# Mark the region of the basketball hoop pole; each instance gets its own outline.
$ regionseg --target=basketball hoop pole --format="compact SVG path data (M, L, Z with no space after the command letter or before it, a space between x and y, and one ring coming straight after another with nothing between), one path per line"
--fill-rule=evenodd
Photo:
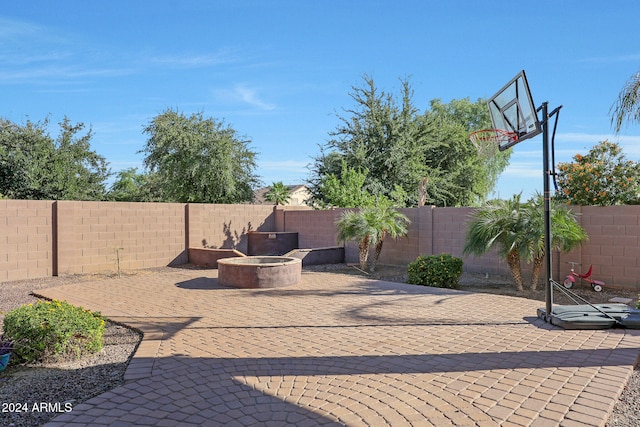
M543 102L541 106L537 111L541 111L542 119L541 123L542 127L543 141L543 171L544 183L543 187L544 195L544 226L546 266L545 270L546 276L545 299L546 307L546 321L550 322L552 312L553 300L552 253L551 213L551 203L550 180L553 173L553 167L550 162L549 130L548 125L549 119L559 111L562 106L556 108L549 115L548 110L548 102Z
M546 269L545 267L546 281L545 291L546 309L545 320L550 323L553 302L552 251L550 178L555 175L553 163L553 149L559 110L562 106L558 107L549 113L548 108L548 102L544 102L537 110L530 92L525 72L523 70L493 96L489 99L488 104L493 130L488 129L474 132L469 137L476 147L479 142L493 140L498 143L500 152L524 140L543 134L544 221L544 232ZM549 138L549 119L556 115L551 142ZM543 119L538 121L538 114L541 110ZM509 137L512 133L516 138Z
M544 203L544 227L546 264L545 271L546 275L545 298L547 319L547 323L550 318L553 304L552 285L552 266L551 237L552 239L551 230L550 199L550 184L549 180L550 176L549 162L548 113L548 102L543 102L541 107L542 113L543 154L543 171L544 183L543 187Z

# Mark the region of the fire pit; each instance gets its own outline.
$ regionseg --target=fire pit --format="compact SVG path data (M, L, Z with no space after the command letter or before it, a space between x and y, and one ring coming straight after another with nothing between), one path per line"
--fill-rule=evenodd
M300 259L291 257L273 256L248 256L250 257L224 258L218 260L218 283L224 286L240 288L271 288L289 286L299 283L301 277L302 263Z

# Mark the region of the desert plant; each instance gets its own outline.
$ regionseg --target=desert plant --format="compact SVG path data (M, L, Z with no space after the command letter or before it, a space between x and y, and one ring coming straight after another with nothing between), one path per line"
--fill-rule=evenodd
M60 358L78 358L85 354L94 353L102 349L105 326L105 319L98 313L74 306L66 302L53 300L55 301L39 301L34 304L23 305L7 313L4 319L4 333L13 340L19 341L21 344L15 348L13 353L17 361L24 362L44 361Z
M518 290L523 290L523 281L520 263L521 258L526 258L529 244L526 223L523 219L527 217L528 212L520 200L521 194L516 194L511 199L491 201L485 206L476 210L469 224L464 250L464 254L481 255L496 247L500 257L506 260Z
M374 271L377 265L385 238L388 235L394 239L407 234L410 221L407 216L403 214L393 207L389 201L379 200L377 207L372 209L377 218L376 222L378 227L380 228L380 233L378 239L375 243L375 251L371 266L371 270Z
M394 238L407 234L409 220L406 216L395 209L387 199L379 198L374 206L368 206L356 211L344 211L336 222L338 233L338 241L344 241L353 240L358 241L359 249L359 261L360 269L366 270L370 246L375 244L375 254L371 264L371 271L374 271L381 252L384 240L387 234Z
M449 254L440 254L442 255L421 256L409 264L407 270L407 283L421 285L456 289L459 284L459 279L462 273L462 268L463 262L460 258L454 257Z
M377 242L380 230L375 229L369 225L362 211L344 211L336 223L338 230L338 240L342 242L352 240L358 241L359 251L359 264L361 270L366 270L369 251L370 246L372 242Z

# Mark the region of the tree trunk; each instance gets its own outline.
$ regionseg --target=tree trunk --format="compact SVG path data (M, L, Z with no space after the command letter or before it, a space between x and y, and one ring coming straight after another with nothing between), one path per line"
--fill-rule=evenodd
M366 271L367 265L368 256L370 244L370 236L365 236L359 243L359 264L361 270Z
M375 251L371 266L371 272L375 271L380 255L386 233L384 230L382 234L375 246Z
M523 282L520 264L520 258L517 250L511 250L507 255L507 262L511 272L513 278L519 291L523 291Z
M421 181L419 185L418 191L419 195L418 206L419 207L426 205L427 197L428 196L426 187L429 179L429 177L424 177Z
M543 265L544 257L545 256L540 256L542 257L536 257L533 262L532 275L531 289L536 291L540 273Z

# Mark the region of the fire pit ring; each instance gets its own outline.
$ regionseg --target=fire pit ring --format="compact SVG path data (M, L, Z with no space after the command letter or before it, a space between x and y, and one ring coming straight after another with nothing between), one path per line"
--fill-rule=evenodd
M239 288L270 288L283 287L297 284L301 277L302 263L301 259L291 257L277 256L249 256L245 257L224 258L217 261L218 265L218 283L224 286Z

